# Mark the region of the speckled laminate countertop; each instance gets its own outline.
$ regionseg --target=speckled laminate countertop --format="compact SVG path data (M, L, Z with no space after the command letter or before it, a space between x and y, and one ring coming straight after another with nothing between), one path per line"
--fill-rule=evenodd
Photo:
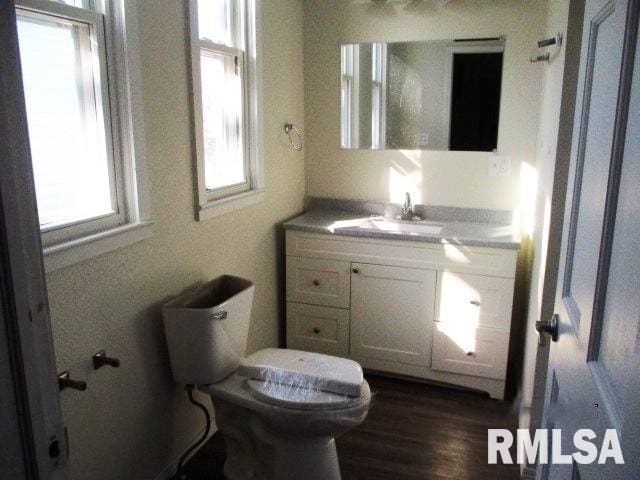
M338 209L316 208L288 221L284 225L285 229L327 234L425 242L511 249L519 249L521 245L520 233L510 224L506 223L460 220L466 216L458 214L454 222L443 219L442 210L435 219L424 214L425 221L437 225L442 225L442 230L438 233L408 232L397 232L372 228L370 220L372 214L366 211L358 212Z

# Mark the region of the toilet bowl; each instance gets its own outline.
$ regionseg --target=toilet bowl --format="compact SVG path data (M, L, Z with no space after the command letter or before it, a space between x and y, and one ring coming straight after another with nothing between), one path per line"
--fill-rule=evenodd
M359 364L351 360L308 352L273 348L261 350L244 359L254 286L249 281L236 277L224 276L174 299L163 307L163 316L174 378L181 382L197 385L199 390L211 396L214 406L216 423L227 444L227 458L224 468L225 477L231 480L252 479L287 479L326 480L341 479L334 439L363 422L369 409L371 394Z

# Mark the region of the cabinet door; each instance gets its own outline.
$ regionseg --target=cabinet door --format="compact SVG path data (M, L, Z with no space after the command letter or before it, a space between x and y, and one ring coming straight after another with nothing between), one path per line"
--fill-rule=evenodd
M352 264L351 285L352 289L350 337L351 355L355 360L369 358L425 366L430 366L436 282L436 271L363 264Z

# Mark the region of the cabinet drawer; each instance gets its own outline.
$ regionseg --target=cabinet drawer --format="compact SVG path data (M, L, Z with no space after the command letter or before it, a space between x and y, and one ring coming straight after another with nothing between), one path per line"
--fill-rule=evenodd
M509 330L511 323L514 283L513 279L448 272L438 272L438 285L436 303L436 320L443 322L449 322L459 324L461 328L489 327Z
M479 327L474 329L462 328L452 323L435 322L434 330L432 366L433 369L447 372L500 379L505 379L508 353L509 333L503 330Z
M286 297L288 301L345 308L349 308L350 300L350 262L316 259L288 256L286 260Z
M349 320L350 314L349 310L309 305L287 302L287 347L290 348L329 354L344 355L349 354Z

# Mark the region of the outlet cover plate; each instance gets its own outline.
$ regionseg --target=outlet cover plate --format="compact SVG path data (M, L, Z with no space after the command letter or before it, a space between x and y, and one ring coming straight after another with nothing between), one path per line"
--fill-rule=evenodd
M511 157L504 155L491 155L489 158L488 175L493 177L498 176L510 176L511 172Z

